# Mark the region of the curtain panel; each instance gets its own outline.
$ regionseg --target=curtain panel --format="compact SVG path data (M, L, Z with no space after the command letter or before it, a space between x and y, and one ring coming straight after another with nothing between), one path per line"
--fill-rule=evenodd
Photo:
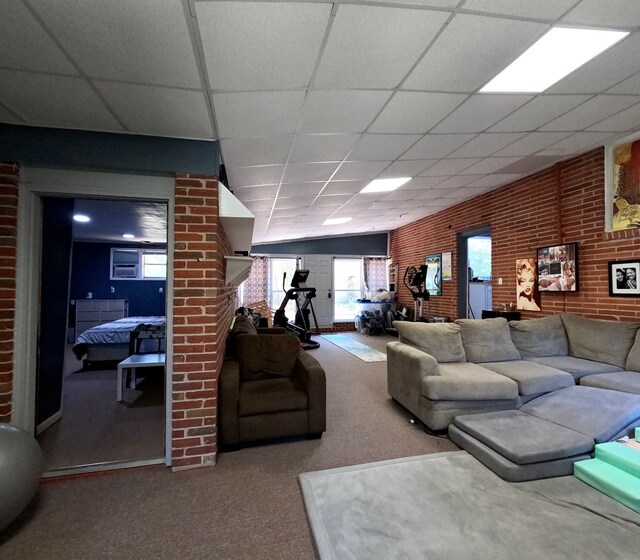
M366 290L373 294L376 291L381 289L386 290L388 289L387 277L388 259L385 257L365 257L363 260L364 282Z

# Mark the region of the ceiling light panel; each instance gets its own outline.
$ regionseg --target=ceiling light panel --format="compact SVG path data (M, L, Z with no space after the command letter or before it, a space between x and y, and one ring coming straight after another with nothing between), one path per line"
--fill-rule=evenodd
M308 86L331 13L331 4L250 2L196 2L196 11L210 83L214 90L291 89Z
M465 14L457 14L436 41L410 75L403 85L404 89L458 92L467 92L474 91L485 83L519 55L547 28L545 24Z
M628 32L555 27L548 32L481 89L480 92L505 93L513 93L542 92L626 36Z
M433 11L357 5L340 4L317 72L315 83L316 87L363 88L393 88L397 86L450 15L447 11Z
M111 0L107 2L79 2L75 0L28 0L30 4L57 38L86 74L95 78L196 89L200 89L201 85L182 3L174 0Z
M361 193L366 193L385 192L392 191L400 187L411 180L411 177L400 177L398 178L376 179L370 183L362 189Z
M273 136L266 138L231 138L225 139L220 142L221 150L226 168L272 164L285 164L294 135L284 135L282 136Z

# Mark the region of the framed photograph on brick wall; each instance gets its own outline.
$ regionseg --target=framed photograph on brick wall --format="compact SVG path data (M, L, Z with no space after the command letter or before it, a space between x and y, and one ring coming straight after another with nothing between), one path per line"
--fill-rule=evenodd
M629 229L640 228L640 133L636 132L635 134L625 138L621 141L606 147L605 156L605 215L606 219L605 226L607 231L617 231Z
M638 285L638 277L640 274L640 260L633 261L611 261L608 263L609 273L609 296L640 297L640 289Z
M574 242L539 248L537 254L538 290L541 292L578 292L578 244Z

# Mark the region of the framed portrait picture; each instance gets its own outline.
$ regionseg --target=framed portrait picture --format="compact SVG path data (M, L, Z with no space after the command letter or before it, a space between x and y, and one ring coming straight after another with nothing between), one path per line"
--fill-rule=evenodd
M540 311L541 307L540 294L537 287L536 274L536 260L533 258L516 259L516 309L521 310Z
M425 282L425 287L429 292L430 296L441 296L442 294L441 288L442 280L442 263L441 254L433 254L425 257L425 264L427 267Z
M607 231L618 231L640 227L640 136L638 132L634 135L626 138L616 144L607 146L605 159L606 227Z
M638 285L638 277L640 274L640 260L634 261L610 261L608 265L609 267L609 296L640 297L640 289Z
M578 292L578 244L574 242L558 245L538 248L537 253L537 285L540 292Z

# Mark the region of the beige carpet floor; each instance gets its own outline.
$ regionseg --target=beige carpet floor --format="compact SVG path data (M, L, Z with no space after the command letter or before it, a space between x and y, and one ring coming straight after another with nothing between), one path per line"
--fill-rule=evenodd
M386 390L386 363L366 363L332 344L321 342L321 347L312 351L327 371L327 431L320 440L300 440L248 447L219 455L216 467L176 473L161 467L116 472L111 474L49 482L43 485L35 503L0 541L0 558L51 560L160 558L164 560L178 559L241 560L304 560L317 558L297 479L299 473L375 461L458 449L448 440L430 436L409 422L410 414L390 399ZM349 332L354 339L382 351L392 337L371 337Z

